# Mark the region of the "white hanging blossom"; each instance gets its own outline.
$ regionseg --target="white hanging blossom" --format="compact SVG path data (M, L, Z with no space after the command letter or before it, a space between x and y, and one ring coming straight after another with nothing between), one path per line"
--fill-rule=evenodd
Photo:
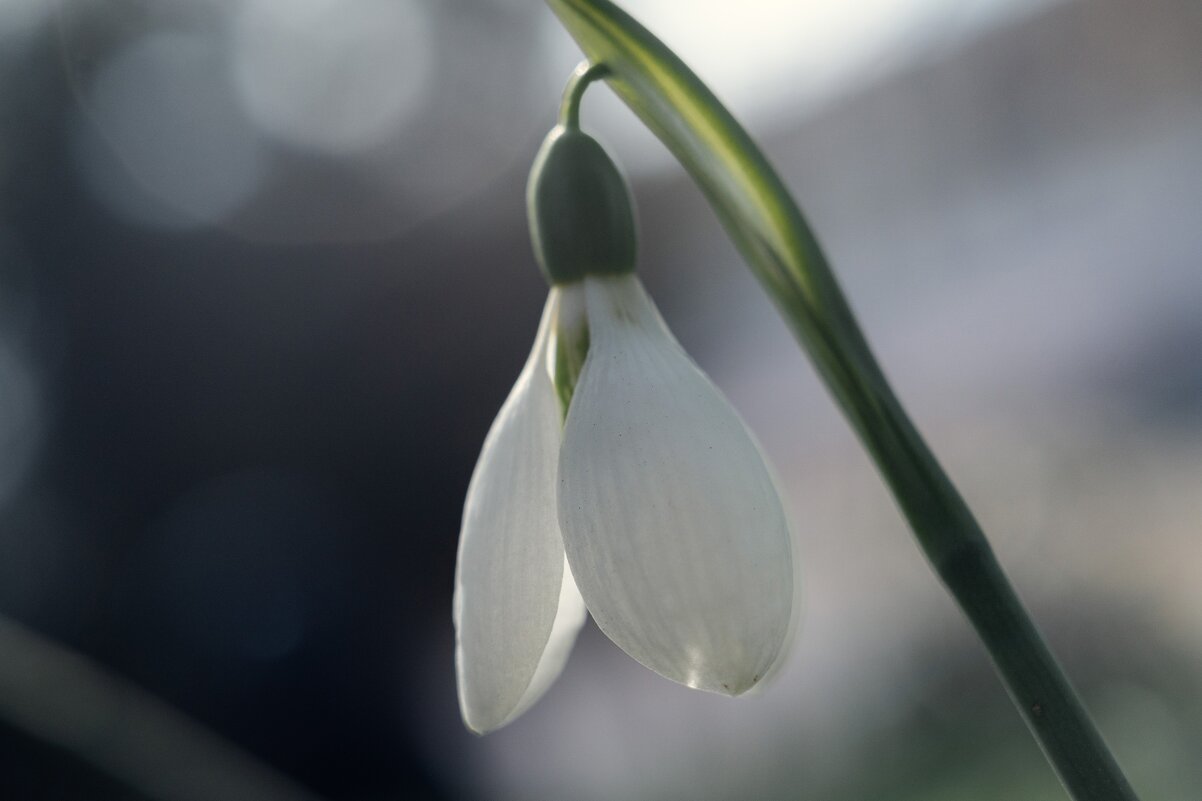
M487 437L468 492L460 544L455 600L459 694L464 720L473 731L486 732L510 722L538 699L560 672L588 608L600 628L628 654L658 673L688 686L738 696L765 678L782 657L795 605L793 550L787 520L768 466L741 419L672 337L637 277L592 276L552 290L531 356ZM553 378L554 346L578 342L587 329L588 351L563 427Z
M797 607L793 542L778 491L760 450L738 415L674 339L633 271L633 223L621 178L598 145L578 131L556 128L543 147L531 181L531 212L536 254L553 284L530 357L486 438L468 490L459 548L454 603L460 708L468 728L483 733L505 725L529 708L559 675L587 611L611 640L642 664L683 685L734 696L744 693L772 674L786 650Z

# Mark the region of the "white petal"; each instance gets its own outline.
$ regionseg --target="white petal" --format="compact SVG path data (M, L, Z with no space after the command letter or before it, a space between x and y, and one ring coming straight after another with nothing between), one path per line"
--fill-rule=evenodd
M792 577L793 595L788 627L775 661L755 685L747 691L747 695L756 695L776 683L791 651L803 616L802 597L800 590L802 585L801 564L798 558L800 539L795 520L783 502L782 507L788 532L792 558ZM765 463L779 498L781 483L779 476L765 457ZM748 432L763 457L762 447L752 433Z
M737 696L754 685L774 667L789 629L794 597L793 551L787 521L770 473L756 444L732 408L674 340L636 277L585 279L590 348L567 418L560 460L559 518L568 559L586 605L601 629L631 656L658 673L689 686Z
M456 663L461 712L467 726L481 734L507 724L535 702L560 672L584 618L584 608L566 565L556 516L555 474L561 437L561 413L545 363L558 301L554 289L545 308L533 351L488 434L468 489L459 546L453 614L457 633Z

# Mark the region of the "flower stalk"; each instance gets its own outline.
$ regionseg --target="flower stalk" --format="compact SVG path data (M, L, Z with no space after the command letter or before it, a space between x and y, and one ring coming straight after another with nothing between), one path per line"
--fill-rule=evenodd
M573 73L565 87L559 114L559 124L566 128L579 130L580 106L585 91L593 82L604 79L608 73L608 68L603 64L596 64L585 61L580 64Z
M898 401L867 343L815 237L785 186L745 131L692 72L652 34L608 0L546 0L611 87L674 154L700 187L744 258L782 314L876 464L931 565L979 635L1019 711L1071 797L1079 801L1134 801L1136 796L1002 570L976 520ZM578 102L591 70L578 70L566 96Z

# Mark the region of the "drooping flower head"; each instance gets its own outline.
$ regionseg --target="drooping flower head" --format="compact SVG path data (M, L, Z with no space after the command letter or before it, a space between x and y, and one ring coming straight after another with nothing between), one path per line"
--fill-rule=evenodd
M588 609L601 630L629 655L661 675L691 687L737 696L764 680L783 656L796 606L794 555L786 513L761 451L735 411L674 339L634 272L634 224L628 192L619 172L597 142L570 123L552 130L536 159L528 195L535 254L552 287L530 356L487 436L467 493L459 550L454 604L460 705L466 725L481 733L503 726L529 708L560 673Z

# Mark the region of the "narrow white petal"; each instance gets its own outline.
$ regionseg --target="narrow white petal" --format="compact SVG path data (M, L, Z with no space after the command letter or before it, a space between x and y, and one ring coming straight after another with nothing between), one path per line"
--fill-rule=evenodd
M456 660L461 712L467 726L481 734L507 724L534 703L559 673L584 618L583 606L566 565L556 516L555 474L561 437L561 413L546 367L547 351L557 304L557 292L551 291L533 351L488 434L469 486L460 538L453 612L457 636Z
M563 564L562 584L559 596L557 613L541 657L527 688L515 709L508 716L506 722L515 719L522 714L540 698L563 670L576 638L587 616L587 610L565 557Z
M558 509L568 561L589 610L601 629L631 656L664 676L693 687L734 695L751 688L774 667L788 632L794 604L794 561L789 529L772 477L756 444L734 410L673 339L636 277L585 279L590 348L568 415L560 458Z

